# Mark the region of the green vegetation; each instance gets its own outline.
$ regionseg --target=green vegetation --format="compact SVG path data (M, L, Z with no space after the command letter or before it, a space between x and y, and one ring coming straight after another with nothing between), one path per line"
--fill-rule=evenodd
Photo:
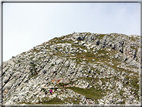
M71 81L71 79L69 83L59 83L58 85L62 87L64 87L70 84L72 85L78 80L74 81Z
M81 99L71 98L73 97L69 97L65 99L64 98L64 102L67 102L75 104L79 104L80 100Z
M110 57L110 56L105 54L108 52L104 49L100 50L98 50L96 55L93 54L95 53L88 52L84 53L86 52L76 54L76 58L77 62L78 63L82 62L82 58L84 58L88 61L86 62L92 62L92 59L96 60L94 61L99 61L104 63L104 61L107 61ZM101 55L102 54L104 55Z
M93 100L95 99L95 100L98 104L97 100L102 98L104 95L103 91L101 89L95 88L86 89L75 87L65 87L72 90L76 92L85 96L87 97L85 98L89 98Z
M138 77L134 76L135 75L129 76L128 75L125 77L128 82L126 84L122 84L126 87L127 85L133 88L131 88L132 93L133 91L135 95L138 100L139 100L139 95L138 90L139 90L139 86L138 82L139 84Z
M86 32L86 36L88 36L92 34L90 32Z
M46 92L46 89L44 88L42 88L41 91Z
M19 59L17 63L21 63L21 61Z
M110 78L101 78L100 80L102 81L102 85L105 85L107 81L108 83L110 80Z
M138 79L137 79L133 77L132 80L133 81L129 84L134 87L132 88L139 89L139 84L137 83L139 83Z
M133 35L131 38L132 41L136 41L136 39Z
M139 83L138 85L139 82L138 77L132 76L130 78L130 85L132 88L131 89L134 93L135 94L137 99L139 100L139 94L141 93L138 92L139 88Z
M135 50L137 49L137 48L133 46L130 47Z
M99 78L95 78L89 77L88 78L84 77L81 77L77 79L81 79L86 81L91 85L93 86L93 85L99 81Z
M50 100L49 99L48 97L45 97L40 100L39 101L37 104L41 104L39 103L46 104L63 104L65 102L56 97Z
M30 101L23 101L21 102L17 102L17 104L34 104Z
M131 47L134 51L135 49L137 54L138 50L138 47L131 46Z
M35 48L34 48L32 52L36 52L37 53L41 51L39 50Z
M50 40L49 42L53 43L52 42L60 43L71 42L66 40L67 41L63 41L64 38L67 38L71 36L73 34L68 34L68 35L60 37L56 37Z
M21 53L23 54L27 53L25 52Z
M37 73L35 66L36 68L36 64L32 63L31 65L30 63L31 69L30 68L31 76L31 77L36 76L37 76L38 72Z
M15 67L13 70L14 71L16 71Z
M68 83L59 83L59 85L64 87L65 86L70 84Z
M123 97L123 93L126 92L121 89L119 94L121 94L119 95Z
M34 57L31 57L30 60L33 60Z
M105 35L106 34L101 34L97 36L99 40L103 38Z
M51 66L54 66L54 64L51 64Z
M8 71L10 67L8 66L6 70L4 71Z

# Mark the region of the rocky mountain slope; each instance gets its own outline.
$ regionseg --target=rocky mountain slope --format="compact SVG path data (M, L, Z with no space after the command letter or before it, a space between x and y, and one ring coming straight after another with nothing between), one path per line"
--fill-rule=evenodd
M81 33L74 33L64 36L54 38L51 40L35 47L28 51L12 57L11 59L3 63L3 102L5 104L140 104L139 97L139 84L140 48L141 48L139 44L140 36L134 35L129 35L113 33L109 34L100 34L85 32ZM48 90L53 89L53 93L51 96ZM45 93L44 87L46 87L47 95Z

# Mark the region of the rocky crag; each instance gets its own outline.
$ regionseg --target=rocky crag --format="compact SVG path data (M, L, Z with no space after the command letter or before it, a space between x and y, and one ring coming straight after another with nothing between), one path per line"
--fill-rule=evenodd
M3 71L2 75L3 79L3 103L6 104L140 104L139 77L140 61L140 36L134 35L129 35L113 33L109 34L100 34L85 32L81 33L74 33L64 36L54 38L40 45L34 47L30 50L13 57L9 60L3 63L2 67ZM51 96L48 90L53 89L53 93ZM47 95L45 95L44 88L47 92Z

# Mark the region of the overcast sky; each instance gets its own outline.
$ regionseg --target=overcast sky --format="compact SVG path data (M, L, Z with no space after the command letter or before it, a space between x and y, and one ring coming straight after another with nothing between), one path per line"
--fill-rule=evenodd
M39 45L55 37L59 37L65 35L75 32L80 32L103 33L121 33L129 35L135 34L140 35L140 4L138 3L4 3L3 6L3 61L7 61L8 60L13 56L15 56L25 51L27 51L34 47L34 46Z

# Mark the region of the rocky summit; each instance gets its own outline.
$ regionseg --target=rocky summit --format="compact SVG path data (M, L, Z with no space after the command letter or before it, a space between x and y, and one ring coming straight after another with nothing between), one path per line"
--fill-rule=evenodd
M74 32L74 33L59 37L56 37L33 48L16 56L13 56L10 60L3 62L2 66L3 88L3 104L88 104L92 105L97 104L140 104L139 78L140 60L140 48L141 50L140 41L140 36L136 35L128 35L115 33L105 34L101 34L86 32L80 33Z

